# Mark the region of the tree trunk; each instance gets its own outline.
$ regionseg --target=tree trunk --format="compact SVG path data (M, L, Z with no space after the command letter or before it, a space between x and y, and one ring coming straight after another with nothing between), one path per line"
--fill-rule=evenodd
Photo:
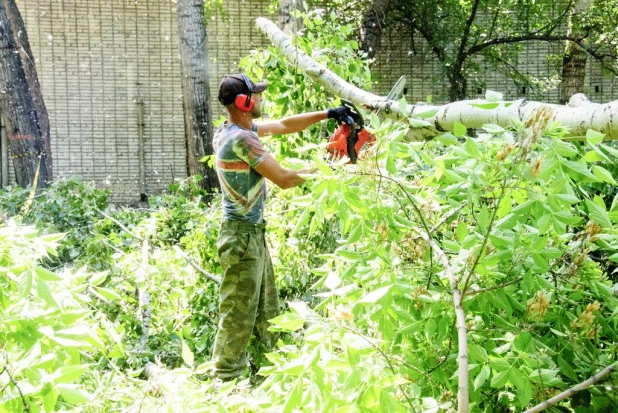
M466 77L462 74L463 69L459 65L451 68L447 74L447 76L450 85L449 90L449 101L457 101L462 100L466 98L467 88L467 81Z
M202 186L210 193L218 188L218 181L215 170L199 160L205 156L214 154L212 139L213 138L212 115L210 105L209 78L207 67L207 35L204 16L204 0L177 0L177 14L179 26L179 46L181 58L183 101L187 150L188 175L203 175Z
M292 17L292 13L297 10L302 12L304 9L304 2L301 0L279 0L279 8L278 27L285 33L289 35L295 34L303 28L303 23L301 18Z
M368 59L373 59L380 46L382 34L386 23L386 18L388 11L392 4L392 0L373 0L363 18L360 30L360 47L367 55Z
M585 73L587 57L587 53L573 42L567 41L566 43L562 68L562 79L560 103L566 104L571 96L584 92ZM583 17L589 7L589 0L578 0L570 14L567 35L571 37L581 38L585 35L581 26Z
M44 105L37 78L22 20L13 0L0 0L0 112L4 112L7 125L7 136L8 144L12 157L17 183L23 187L33 185L38 171L37 188L45 187L47 183L51 178L51 159L46 159L48 155L41 126L49 130L49 123L47 119L41 123L38 110L44 109ZM23 60L30 61L24 66ZM45 109L44 114L45 118L47 114Z
M46 163L48 174L48 181L53 180L53 167L51 145L50 126L49 115L43 97L34 61L34 57L31 50L28 37L23 20L14 0L5 1L9 18L18 49L20 53L20 57L26 76L29 88L37 114L38 124L43 138L45 150L45 155L44 160Z
M490 123L508 127L514 118L525 122L533 115L540 106L548 106L553 114L552 119L569 128L573 137L584 137L588 128L605 133L607 140L618 140L618 101L602 104L591 103L581 94L573 96L568 105L559 105L523 100L511 102L487 102L483 100L460 101L439 106L407 104L402 112L397 101L388 101L384 98L353 86L302 52L295 49L289 38L267 19L261 17L256 20L257 26L287 58L292 65L296 65L306 74L335 95L348 99L359 106L366 106L371 109L381 109L380 115L396 118L424 114L424 120L416 119L412 130L414 137L421 139L433 137L453 129L455 123L459 122L470 128L480 128L485 124Z

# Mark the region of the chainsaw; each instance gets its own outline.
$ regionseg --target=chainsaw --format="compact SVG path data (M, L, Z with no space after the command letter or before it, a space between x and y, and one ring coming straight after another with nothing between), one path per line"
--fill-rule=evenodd
M327 150L332 159L341 159L345 157L350 159L349 163L356 163L359 155L361 152L374 145L376 139L374 135L366 131L364 127L364 121L358 110L353 103L345 99L341 99L342 104L350 109L352 115L343 121L329 140L327 146ZM387 96L385 100L397 100L401 95L404 90L406 82L406 78L402 75L395 84Z
M355 105L347 99L341 99L342 105L348 107L352 115L345 118L328 141L327 150L332 159L350 158L348 163L356 163L360 153L374 144L376 140L375 136L367 131L364 127L364 123L363 119Z

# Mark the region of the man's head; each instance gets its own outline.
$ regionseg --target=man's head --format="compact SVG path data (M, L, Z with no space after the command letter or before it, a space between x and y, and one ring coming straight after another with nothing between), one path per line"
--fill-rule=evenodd
M233 74L231 75L226 75L220 82L218 93L218 99L221 104L227 107L230 113L238 111L252 114L253 118L257 118L261 116L261 110L260 106L261 101L259 93L265 90L267 86L266 81L256 83L251 80L244 74Z

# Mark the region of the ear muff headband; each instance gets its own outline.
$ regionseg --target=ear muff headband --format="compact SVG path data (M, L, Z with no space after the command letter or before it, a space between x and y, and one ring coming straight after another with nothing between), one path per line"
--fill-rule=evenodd
M242 111L248 112L252 110L255 105L254 101L251 97L253 89L250 79L244 74L241 75L247 87L248 94L241 94L237 95L234 102L236 107Z

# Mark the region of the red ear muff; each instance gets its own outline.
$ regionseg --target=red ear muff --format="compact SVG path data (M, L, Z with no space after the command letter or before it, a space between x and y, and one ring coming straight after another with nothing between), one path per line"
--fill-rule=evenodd
M234 104L240 110L246 112L250 112L254 107L255 103L253 99L248 95L242 94L240 94L236 96Z

